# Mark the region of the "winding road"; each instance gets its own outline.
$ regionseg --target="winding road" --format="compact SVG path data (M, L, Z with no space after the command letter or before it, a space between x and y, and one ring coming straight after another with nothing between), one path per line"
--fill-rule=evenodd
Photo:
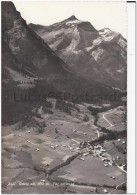
M112 112L103 114L103 118L110 126L107 128L112 128L110 127L115 126L104 116L106 115L111 113Z

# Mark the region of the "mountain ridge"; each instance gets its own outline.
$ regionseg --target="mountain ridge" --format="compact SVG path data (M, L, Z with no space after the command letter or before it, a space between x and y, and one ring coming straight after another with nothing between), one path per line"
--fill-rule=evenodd
M25 100L17 103L16 101L15 95L24 97L23 99L31 96L35 94L43 96L43 94L52 92L52 96L57 98L59 93L63 94L67 92L71 96L69 101L72 101L72 97L80 97L80 95L85 95L87 94L91 96L95 95L99 97L105 101L106 95L108 97L116 92L116 90L108 86L93 79L89 81L78 74L78 72L74 72L56 53L50 46L46 44L42 38L38 35L27 25L26 21L22 18L20 13L16 9L12 2L4 1L6 2L2 2L2 69L2 103L3 123L14 123L27 117L29 119L32 114L32 110L39 105L44 105L44 102L25 102ZM93 102L93 99L82 99L81 101ZM118 94L122 94L119 91ZM9 111L7 115L7 110Z
M30 28L36 32L60 57L62 59L71 67L73 71L77 73L84 78L92 79L97 81L122 90L126 90L126 66L127 56L126 58L127 53L126 49L127 45L126 41L121 34L110 30L108 27L98 31L94 28L90 22L86 22L78 20L75 16L72 16L67 19L49 26L38 26L33 24L29 24Z
M11 59L14 55L14 60L12 61L17 61L15 69L18 68L17 64L19 65L22 72L30 72L36 75L36 77L40 77L40 80L43 79L43 82L50 82L51 86L52 84L60 90L67 88L73 91L78 91L78 88L76 89L79 85L78 83L81 83L81 87L84 86L84 92L87 84L87 88L91 88L91 91L94 91L94 93L99 93L105 89L109 88L98 83L93 81L93 84L88 84L86 80L82 78L77 74L73 72L67 64L61 59L58 56L43 40L43 39L36 34L26 23L26 21L22 18L20 13L16 9L12 2L2 2L2 19L4 26L2 30L2 39L4 42L3 47L9 47L5 49L12 51L11 52ZM94 88L95 85L99 87L100 90L96 91ZM6 66L10 67L10 63ZM114 91L111 88L110 91Z

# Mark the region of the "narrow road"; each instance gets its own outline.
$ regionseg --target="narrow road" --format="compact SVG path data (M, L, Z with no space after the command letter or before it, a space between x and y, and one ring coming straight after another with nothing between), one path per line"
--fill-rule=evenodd
M122 171L127 174L128 173L117 164L115 163L118 168Z
M108 128L112 128L110 127L115 126L104 116L106 115L111 113L105 113L104 115L103 113L103 117L106 122L110 125Z
M78 144L80 144L80 142L76 141L78 140L72 139L71 140Z
M98 139L100 136L100 134L98 130L97 131Z
M123 182L115 187L117 188L109 192L109 194L110 194L118 189L118 187L125 183L127 183L125 182L127 181Z
M31 145L40 146L40 145L34 143L28 140L27 142L33 144Z

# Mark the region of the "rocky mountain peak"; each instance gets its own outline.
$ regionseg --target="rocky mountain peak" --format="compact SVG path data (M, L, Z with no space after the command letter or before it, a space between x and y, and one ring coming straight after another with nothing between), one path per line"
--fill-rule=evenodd
M84 29L82 30L89 32L87 31L92 32L94 32L92 31L97 32L97 31L94 27L90 22L86 21L87 22L82 22L78 24L78 27Z
M106 84L113 87L118 87L121 89L125 89L126 69L126 49L127 43L125 39L117 32L113 31L109 28L105 28L98 31L89 21L84 21L78 20L75 16L71 16L71 17L65 20L48 27L36 28L30 26L49 46L68 64L77 72L83 77L89 79L93 78L99 82Z
M73 15L66 20L79 20Z

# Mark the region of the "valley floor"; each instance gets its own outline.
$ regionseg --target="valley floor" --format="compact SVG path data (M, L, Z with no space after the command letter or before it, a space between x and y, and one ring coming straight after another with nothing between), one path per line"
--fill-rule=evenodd
M30 123L22 127L20 122L14 125L5 125L2 129L2 191L6 194L30 194L34 193L41 194L81 193L82 194L108 193L117 194L126 193L125 189L126 183L126 136L122 135L119 139L105 139L105 137L101 140L100 138L106 135L108 132L103 131L102 127L106 127L107 131L119 132L124 130L123 126L126 127L126 123L123 117L123 113L116 108L99 114L97 126L93 123L96 117L92 116L86 105L78 105L79 111L73 110L70 115L53 108L53 114L43 114L41 119L34 117ZM41 122L41 120L45 122L44 132L40 133L35 122ZM87 122L83 121L85 114L89 119Z

